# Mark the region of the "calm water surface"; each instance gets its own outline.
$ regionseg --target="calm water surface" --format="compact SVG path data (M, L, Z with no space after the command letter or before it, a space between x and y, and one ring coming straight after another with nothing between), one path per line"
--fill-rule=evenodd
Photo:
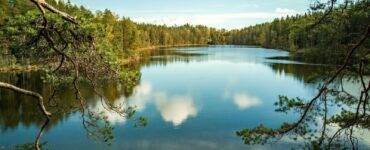
M306 64L289 61L273 60L266 59L266 57L287 56L287 52L275 50L251 47L227 46L212 46L205 47L178 48L169 50L159 50L153 53L151 57L144 61L139 67L141 74L139 83L130 90L122 90L124 85L109 84L105 86L104 95L110 98L115 104L122 103L137 108L137 115L147 117L148 125L144 127L134 127L135 119L126 119L113 112L108 112L102 107L98 97L90 93L86 96L90 108L106 115L108 120L114 127L114 139L111 145L89 138L81 122L81 116L80 112L72 108L73 98L73 93L67 91L58 95L65 107L63 115L54 116L42 139L50 149L172 149L246 149L250 148L269 149L283 149L298 146L289 142L282 142L278 144L259 146L248 146L243 144L241 138L237 137L235 132L241 129L265 124L271 127L278 127L281 123L294 120L297 116L293 114L281 114L274 111L274 104L278 99L279 94L293 97L310 98L315 94L317 85L310 82L313 77L325 71L326 67ZM42 118L35 108L35 104L29 98L4 91L0 91L0 148L7 149L16 145L33 142L42 122ZM0 79L7 80L26 88L40 91L46 95L51 93L43 83L37 73L21 73L19 74L2 74ZM84 93L89 93L87 87Z

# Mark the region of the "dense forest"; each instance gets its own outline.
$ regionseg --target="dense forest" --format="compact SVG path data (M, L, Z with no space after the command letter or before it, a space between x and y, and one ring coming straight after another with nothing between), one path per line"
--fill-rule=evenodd
M80 21L81 27L93 33L98 49L102 50L114 60L123 61L117 58L127 58L135 56L135 50L145 49L166 46L183 46L213 44L224 44L226 40L222 34L226 30L219 30L200 25L194 26L188 24L180 26L169 27L164 25L140 24L132 21L128 18L121 18L117 15L109 10L99 11L94 13L81 6L74 5L69 2L66 3L62 1L48 0L48 3L63 11L67 12L76 17ZM9 59L8 56L6 62L2 62L8 65L11 61L21 63L30 63L31 60L25 60L21 58L31 58L24 56L30 54L19 54L17 49L20 48L18 44L9 44L15 40L19 40L22 36L25 41L25 37L30 37L35 32L34 28L35 22L40 14L30 1L18 1L0 0L0 44L0 51L2 55L11 56L17 59ZM57 20L59 23L63 20ZM15 26L21 24L21 26Z
M171 26L136 23L127 18L121 18L117 15L109 10L99 11L94 13L82 6L77 6L68 2L48 0L48 2L59 9L69 13L76 17L81 21L82 27L87 29L93 33L96 39L98 48L106 53L113 61L123 61L118 58L127 58L135 56L138 50L166 46L179 46L215 44L254 45L270 48L281 49L290 51L292 58L310 62L339 64L347 51L346 45L354 42L353 40L358 38L370 22L368 5L369 7L369 2L365 0L354 3L348 3L336 6L332 10L334 15L326 18L322 18L321 22L325 22L328 24L315 27L314 21L318 19L325 12L309 12L304 14L275 19L273 22L260 24L253 26L229 31L217 29L199 25L195 26L187 24L180 26ZM12 41L28 34L32 34L33 25L39 13L32 5L29 1L18 1L0 0L0 44L0 51L3 56L14 56L5 58L0 64L7 65L16 63L30 63L31 60L24 60L25 57L18 53L19 45L11 45ZM370 43L366 42L362 48L369 49ZM16 29L15 25L23 24Z
M369 1L364 0L356 3L350 2L332 7L332 15L328 16L324 16L324 12L316 12L293 16L289 16L280 19L276 19L270 23L264 23L238 30L233 30L229 32L230 36L228 44L249 45L258 45L268 48L281 49L290 51L292 56L300 60L319 63L329 63L340 64L345 56L348 49L347 45L354 44L356 39L359 39L370 23L370 16ZM370 43L368 40L363 47L365 49L370 49ZM323 16L325 18L319 18Z
M236 131L236 136L240 136L246 145L263 144L279 139L283 136L293 136L292 140L297 140L294 135L308 141L313 149L331 149L333 145L340 147L339 143L333 143L334 138L340 141L344 132L354 150L356 140L352 133L357 128L369 129L369 97L370 85L369 78L370 42L368 38L370 34L369 0L346 1L329 0L325 2L315 1L309 12L275 19L271 22L229 31L198 25L171 26L136 23L128 18L122 18L109 10L93 12L81 6L74 5L68 1L54 0L0 0L0 72L5 72L10 74L0 75L0 89L5 90L5 94L0 93L1 97L8 100L1 105L2 109L0 119L11 129L16 128L17 120L7 120L9 115L24 122L26 126L30 124L30 117L37 106L45 121L41 121L41 114L37 114L38 119L34 119L41 127L32 146L40 150L44 144L39 142L43 132L48 129L49 120L52 125L59 121L54 116L69 116L70 111L80 111L83 125L90 138L96 138L109 144L114 139L113 128L106 115L91 108L88 104L89 99L96 99L105 110L116 113L124 119L133 118L139 127L147 124L146 118L140 116L134 117L137 107L126 105L141 83L141 66L152 64L162 65L172 61L181 60L189 62L186 56L202 56L207 54L166 51L151 51L147 50L162 47L206 45L253 45L268 48L290 51L290 58L309 62L337 64L326 66L299 63L299 70L289 64L268 64L271 69L279 74L300 74L293 77L306 82L319 82L317 93L311 99L291 98L285 95L279 95L275 111L286 114L291 111L300 117L294 122L287 122L272 128L267 124L261 124L253 128L247 128ZM13 70L1 69L18 65L22 67L27 66L34 66L37 74L33 77L24 71L14 74ZM359 85L358 89L351 88L349 93L344 87L343 80ZM147 51L152 56L172 55L171 59L162 62L160 56L155 59L147 57ZM254 72L249 65L254 63L245 63L249 66L237 68L236 71ZM254 93L264 92L263 95L274 93L267 90L271 84L266 82L267 86ZM21 102L22 96L33 97L38 102ZM242 104L249 104L249 96L244 96ZM207 89L204 96L209 98L212 88ZM17 117L16 113L25 113L26 118ZM118 104L113 101L122 97L123 102ZM332 113L332 107L338 107L338 113ZM285 80L281 80L283 86L290 86ZM151 93L151 85L143 90ZM214 83L221 81L220 78L212 78ZM185 74L171 75L177 79ZM244 82L236 82L237 85L249 85ZM259 72L254 75L263 77L264 73ZM23 105L28 109L24 111L19 111ZM278 80L274 73L273 80ZM298 90L295 85L291 90ZM226 69L219 72L228 73ZM178 86L185 87L182 82ZM192 111L189 116L197 113ZM167 82L168 76L163 76ZM59 104L65 101L65 106ZM227 67L215 66L222 69ZM207 65L204 70L209 71ZM334 125L335 129L328 129ZM317 71L315 66L320 66ZM213 77L207 73L207 77ZM140 62L133 62L140 59Z

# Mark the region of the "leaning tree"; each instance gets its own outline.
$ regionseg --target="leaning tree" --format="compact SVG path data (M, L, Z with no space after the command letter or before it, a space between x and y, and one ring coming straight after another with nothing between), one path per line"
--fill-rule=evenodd
M236 134L241 137L246 144L263 144L277 140L286 137L297 140L309 141L308 149L333 149L334 146L346 146L347 142L353 150L358 148L358 139L353 135L357 129L370 130L370 115L369 98L370 85L369 74L370 67L369 63L370 57L369 43L370 29L369 23L355 29L351 29L350 19L355 19L360 15L368 20L361 20L367 22L370 20L369 8L370 4L369 0L359 0L355 1L349 0L339 1L335 0L331 0L324 2L316 0L311 6L312 14L319 16L313 23L308 24L300 29L309 32L318 28L328 26L334 28L339 27L344 25L348 31L357 31L347 33L346 37L351 37L339 45L345 43L347 48L347 53L340 66L324 79L322 84L319 85L317 94L312 99L306 100L299 98L290 98L286 96L279 96L279 100L275 104L277 107L276 111L284 113L291 111L299 113L299 117L296 122L288 123L283 123L279 128L271 128L267 127L263 124L254 128L249 128L238 131ZM346 89L343 80L349 81L358 86L360 90ZM330 109L340 110L334 114ZM330 34L325 37L330 38Z
M123 117L131 117L135 111L134 108L122 105L116 106L107 101L98 89L100 89L97 83L102 79L115 79L120 80L120 67L115 64L112 64L103 51L97 49L95 45L95 40L94 33L85 26L75 17L66 12L59 9L51 5L44 0L30 0L31 4L37 9L37 13L25 17L30 19L30 22L16 22L17 19L9 20L10 26L15 26L26 27L31 26L27 33L16 34L17 36L13 42L18 46L12 48L25 56L32 58L39 67L45 74L45 80L52 82L55 88L48 99L53 99L58 90L57 86L60 84L69 84L73 89L75 97L79 104L78 108L80 108L82 117L82 123L89 136L102 139L106 141L112 140L112 128L107 121L102 121L107 123L100 128L97 120L105 118L95 113L86 106L86 102L79 88L79 82L86 81L90 85L96 94L100 96L101 101L104 108L110 111L118 114ZM33 145L37 149L41 149L40 143L40 139L52 116L46 105L46 101L42 94L32 91L7 83L0 81L0 88L13 91L14 92L32 97L37 101L40 110L43 114L45 118L45 123L41 128ZM22 29L20 32L27 32ZM145 121L142 117L140 121Z

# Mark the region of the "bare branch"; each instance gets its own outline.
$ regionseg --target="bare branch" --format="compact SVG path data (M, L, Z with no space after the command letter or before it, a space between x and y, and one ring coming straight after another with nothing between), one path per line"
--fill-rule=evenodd
M32 2L36 5L37 5L37 6L44 16L45 12L45 9L49 10L51 12L56 14L60 16L65 20L70 22L74 24L78 24L75 18L75 17L72 16L65 12L61 11L57 9L51 5L50 5L46 2L44 1L46 0L29 0Z
M19 93L26 95L31 96L38 99L38 102L39 106L46 118L50 118L51 114L51 113L47 111L44 105L43 98L41 95L35 92L30 91L23 89L20 88L13 85L2 82L0 82L0 88L8 89L13 91Z
M37 135L34 146L35 146L36 150L41 150L40 145L40 141L43 133L47 126L50 121L50 119L46 119L43 125L40 129Z
M328 9L329 10L326 10L319 20L313 24L308 27L308 29L310 29L314 28L318 25L322 23L329 15L330 14L331 14L334 8L334 4L336 3L336 0L330 0L330 5Z

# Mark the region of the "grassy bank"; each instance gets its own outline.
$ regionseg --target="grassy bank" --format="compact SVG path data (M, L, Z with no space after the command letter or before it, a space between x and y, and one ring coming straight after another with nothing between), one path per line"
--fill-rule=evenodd
M206 44L182 44L178 45L169 45L153 46L141 48L138 49L138 51L155 50L156 49L166 48L170 48L183 47L189 47L204 46L209 46Z
M12 66L0 66L0 73L7 72L26 72L35 71L40 69L40 67L36 65L14 65Z
M182 44L180 45L171 45L153 46L141 48L139 48L133 52L135 53L131 55L127 58L119 60L119 65L125 66L137 63L142 60L143 57L147 57L149 53L153 50L165 48L187 47L205 46L209 46L205 44ZM40 65L25 65L16 64L12 65L1 65L0 68L0 72L25 72L36 71L40 69L41 68Z

